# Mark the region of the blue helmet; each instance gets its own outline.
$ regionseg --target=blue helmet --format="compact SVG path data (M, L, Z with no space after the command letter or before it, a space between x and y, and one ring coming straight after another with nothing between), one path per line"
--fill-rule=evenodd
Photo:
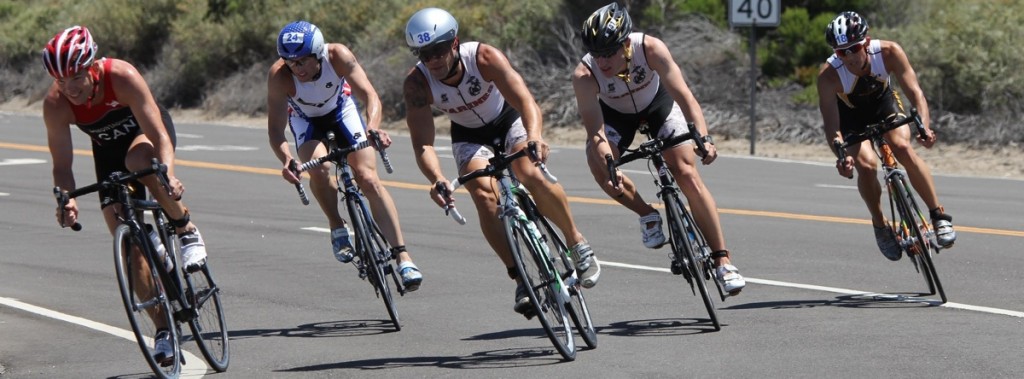
M320 56L324 50L324 39L322 34L318 27L306 21L296 21L285 26L281 31L277 40L277 46L279 57L286 59L295 59L311 55Z

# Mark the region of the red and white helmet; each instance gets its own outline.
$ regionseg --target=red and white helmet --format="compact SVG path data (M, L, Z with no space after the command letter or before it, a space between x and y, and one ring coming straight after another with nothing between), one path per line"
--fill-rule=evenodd
M84 68L89 67L94 60L98 48L87 28L77 25L68 28L54 36L46 45L42 52L43 63L49 74L55 78L71 77Z

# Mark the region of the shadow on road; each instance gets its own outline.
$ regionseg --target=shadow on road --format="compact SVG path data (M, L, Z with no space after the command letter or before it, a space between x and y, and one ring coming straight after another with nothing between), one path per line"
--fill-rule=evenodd
M623 321L611 323L606 327L602 327L596 328L599 334L605 334L630 337L637 336L668 336L693 335L711 332L715 331L709 319L681 318L674 318L672 319L656 319Z
M479 352L468 356L434 356L412 357L394 357L322 364L297 367L275 371L280 372L316 372L330 370L348 369L361 370L379 370L416 367L441 367L453 369L501 369L513 367L541 366L555 364L562 362L561 356L551 347L540 347L536 348L525 348L505 349Z
M344 321L334 321L306 324L288 329L263 329L233 330L229 331L229 338L233 340L255 337L337 337L374 335L395 332L394 326L390 320L346 320Z
M738 310L751 309L795 309L821 307L872 308L890 309L897 308L916 308L937 306L941 305L941 301L923 298L930 294L920 293L899 293L895 294L884 294L847 295L839 296L833 299L777 301L739 304L722 309Z

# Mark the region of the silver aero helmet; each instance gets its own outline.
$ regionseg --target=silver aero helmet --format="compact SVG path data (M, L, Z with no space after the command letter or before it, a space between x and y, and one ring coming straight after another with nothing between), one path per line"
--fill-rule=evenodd
M865 39L869 28L868 21L855 12L850 11L846 11L839 14L834 20L830 22L826 29L826 40L833 49L844 47L857 43Z
M407 44L414 55L418 55L420 50L441 43L454 41L457 36L458 30L458 23L454 17L447 11L437 8L425 8L412 15L407 24L406 29L406 38Z
M281 31L277 40L277 47L280 58L291 60L313 55L320 57L324 51L324 38L318 27L306 21L296 21L285 26Z

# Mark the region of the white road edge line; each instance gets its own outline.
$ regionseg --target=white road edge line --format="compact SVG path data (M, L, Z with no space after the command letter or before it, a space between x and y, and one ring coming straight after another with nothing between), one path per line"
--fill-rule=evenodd
M904 302L923 303L949 308L1015 317L1024 318L1024 312L988 307L950 302L943 304L937 300L899 295L876 293L832 287L795 283L746 277L745 280L750 283L773 286L794 288L851 295L859 295L882 298ZM670 269L615 262L600 260L601 265L632 269L670 273Z
M83 318L25 303L13 298L0 297L0 305L4 305L46 317L82 326L119 337L131 341L134 345L137 341L133 332ZM198 357L183 349L181 351L186 357L187 366L183 365L181 375L182 378L202 378L209 369L202 357ZM151 337L147 337L147 344L152 344L153 342ZM195 362L198 364L191 364Z

